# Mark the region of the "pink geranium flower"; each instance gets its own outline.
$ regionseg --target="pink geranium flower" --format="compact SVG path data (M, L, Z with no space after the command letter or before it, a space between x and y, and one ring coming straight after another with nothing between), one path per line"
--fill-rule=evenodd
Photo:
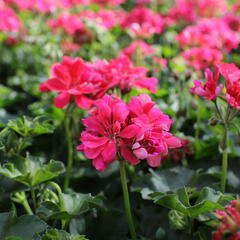
M153 167L159 166L168 153L168 148L175 148L181 146L181 140L173 136L169 131L172 120L166 115L156 108L153 107L155 103L151 101L150 97L145 94L143 94L138 97L133 97L128 106L119 99L110 97L106 95L96 103L97 109L93 111L91 116L83 120L86 130L81 135L80 141L83 143L77 149L85 152L86 157L93 159L93 164L96 169L101 171L105 171L108 165L112 163L116 158L118 152L127 161L133 165L137 164L142 160L146 159L148 164Z
M92 105L94 103L94 99L101 95L102 90L103 92L102 96L108 88L108 84L97 71L94 71L94 69L86 64L84 62L81 58L72 59L68 57L64 57L63 62L61 63L54 64L52 68L52 77L45 83L41 86L40 90L46 91L46 89L61 93L55 98L54 105L59 108L62 108L70 102L70 98L73 97L76 104L81 108L85 109L89 109Z
M223 63L218 63L217 66L220 72L227 81L226 82L226 99L230 106L237 109L240 109L240 69L233 64Z
M214 75L210 69L206 69L205 71L206 83L204 86L201 81L197 80L194 80L194 87L189 89L191 90L190 91L195 94L202 97L204 96L207 100L212 100L216 98L216 97L220 95L223 89L223 85L222 84L218 85L219 73L218 67Z
M48 21L48 25L54 30L58 28L61 28L65 30L68 34L72 35L78 30L86 29L84 25L78 16L71 14L70 14L63 12L56 18L58 19L52 19Z
M195 47L187 50L182 53L182 57L186 60L187 64L195 68L196 69L201 70L212 66L217 62L221 61L223 58L223 54L218 50L213 48L205 47L201 47L197 48Z
M142 6L141 6L134 8L125 18L121 24L123 28L128 30L131 34L138 37L142 37L146 38L149 37L154 34L160 34L163 30L164 26L164 22L162 17L158 14L155 13L149 9Z
M152 46L141 40L136 40L138 41L132 41L130 45L122 50L121 54L123 54L129 57L130 58L136 54L138 50L139 52L140 50L141 56L146 56L150 55L154 53L154 50Z
M226 205L224 210L216 210L215 215L219 220L220 222L216 232L214 232L213 236L213 240L220 240L224 239L233 240L240 240L240 204L239 200L235 200L233 201L232 201L231 205ZM228 237L228 238L225 237L229 236Z
M6 32L11 31L15 32L20 30L20 21L19 19L11 8L5 7L1 9L0 10L0 31Z

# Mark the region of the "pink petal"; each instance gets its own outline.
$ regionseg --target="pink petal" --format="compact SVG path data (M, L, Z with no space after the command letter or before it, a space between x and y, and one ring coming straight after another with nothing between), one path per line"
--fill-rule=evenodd
M97 137L85 132L83 132L80 139L84 145L84 146L89 148L93 148L93 149L105 144L109 141L109 139L105 137Z
M133 151L133 152L135 156L139 159L143 159L147 158L148 154L148 153L145 148L139 148Z
M132 124L128 126L122 130L119 134L120 137L125 138L132 138L138 136L139 136L140 129L139 126L135 125L136 124Z
M67 90L67 86L65 82L58 78L52 78L50 79L45 83L45 87L53 91L60 92L65 91L63 90Z
M83 95L77 95L79 96L74 96L74 99L77 106L83 109L90 109L93 104L94 104L94 100L90 99L91 98L86 97Z
M113 141L109 141L108 143L104 145L104 148L102 152L102 155L104 162L109 164L113 162L116 158L117 151L117 147L115 143Z
M162 159L160 155L156 155L158 156L152 156L147 158L147 162L149 166L153 167L157 167L160 166Z
M106 169L106 164L104 162L102 157L100 156L94 159L93 160L93 165L97 170L101 171L105 171Z
M54 105L58 108L62 108L68 104L70 100L70 95L67 93L62 93L60 94L56 97L54 101Z
M140 160L136 158L134 154L130 151L128 149L124 143L122 141L120 144L121 150L121 154L123 158L133 165L135 165L139 163L140 161Z

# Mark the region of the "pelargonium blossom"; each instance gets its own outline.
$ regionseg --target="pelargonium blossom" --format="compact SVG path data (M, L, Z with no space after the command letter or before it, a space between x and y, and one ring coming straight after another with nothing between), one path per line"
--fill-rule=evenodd
M54 105L59 108L62 108L68 104L72 97L75 102L80 108L87 109L91 108L95 101L103 96L109 89L116 88L120 89L124 93L129 92L134 87L142 89L147 89L152 92L157 91L157 86L158 80L154 77L147 77L147 69L144 67L135 67L127 57L120 57L116 59L113 59L109 62L105 60L97 60L92 63L83 61L82 59L78 57L73 59L69 57L64 57L62 63L57 63L52 66L52 77L44 83L40 84L40 91L44 92L51 91L57 92L60 94L55 98Z
M168 148L175 148L181 146L181 140L175 137L169 132L172 121L168 116L163 114L160 110L154 107L155 102L152 102L149 96L145 94L142 94L138 97L134 97L128 105L116 97L111 97L106 95L100 100L96 101L96 110L93 111L90 116L84 119L83 122L87 129L81 134L80 140L82 143L77 149L84 152L87 158L93 159L93 164L96 169L104 172L110 164L117 158L117 154L121 154L121 157L133 165L135 165L146 159L148 164L153 167L159 166L168 153Z
M141 56L146 56L150 55L154 53L154 50L152 46L141 40L137 40L137 41L130 42L132 43L127 47L125 48L121 51L121 54L123 54L131 58L133 56L138 53L136 52L140 50Z
M231 205L226 205L224 210L216 210L215 215L219 220L220 222L216 232L214 232L213 236L213 240L221 240L225 239L232 240L240 240L240 202L239 200L235 200L233 201L232 201Z
M68 57L64 57L62 63L57 63L52 66L52 78L51 78L40 86L40 90L44 91L51 90L60 93L55 99L54 104L57 108L62 108L67 105L70 101L71 97L73 97L76 104L81 108L85 109L89 109L93 105L94 101L94 97L97 98L102 95L107 91L109 87L109 83L105 81L101 75L91 67L86 64L81 58L72 59Z
M194 80L194 87L189 89L191 90L190 91L195 94L202 97L204 96L207 100L212 100L216 98L216 97L220 95L223 89L223 85L222 84L218 85L219 75L219 69L217 68L215 73L214 76L212 72L210 69L206 69L205 71L206 83L204 86L201 81L197 80Z
M11 31L15 32L19 30L20 28L20 21L19 19L11 8L5 7L1 9L0 10L0 31L6 32Z
M240 69L233 64L225 63L217 63L217 66L220 72L226 80L226 99L230 106L239 110L240 108Z
M185 51L181 54L187 63L189 65L193 67L198 70L202 70L204 69L212 66L223 59L223 54L218 50L213 48L205 47L198 47L200 48L195 47L193 48L191 48Z
M130 33L131 34L138 37L142 37L146 38L149 37L154 34L159 34L163 31L164 25L164 21L161 15L155 13L149 9L145 7L141 6L135 8L131 11L126 16L121 25L124 29L127 29Z
M48 25L54 30L58 28L63 28L68 34L72 35L78 30L84 29L85 27L81 20L79 19L81 18L76 15L70 14L63 12L55 19L52 19L48 21Z

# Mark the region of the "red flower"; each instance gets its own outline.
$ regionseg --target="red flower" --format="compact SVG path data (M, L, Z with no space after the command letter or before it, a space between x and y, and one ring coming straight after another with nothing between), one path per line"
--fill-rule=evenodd
M6 7L2 9L0 7L0 31L6 32L11 31L15 32L20 30L20 21L19 19L11 8Z

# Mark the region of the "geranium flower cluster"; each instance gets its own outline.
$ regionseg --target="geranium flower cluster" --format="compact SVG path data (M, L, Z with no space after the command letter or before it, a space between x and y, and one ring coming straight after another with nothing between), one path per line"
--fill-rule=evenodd
M21 22L20 21L18 17L16 15L14 11L10 8L3 5L2 9L0 6L0 31L7 32L15 32L19 31Z
M228 9L228 8L227 4L225 0L176 0L176 1L175 5L171 8L168 16L170 21L176 23L183 21L190 23L194 22L201 18L205 18L217 16L217 15L226 13Z
M197 80L194 81L194 87L190 89L191 92L199 96L204 97L208 100L212 100L216 98L221 94L223 89L223 85L222 84L218 85L219 75L220 72L225 79L226 81L226 100L227 102L231 107L239 110L240 108L240 69L233 64L219 62L219 63L216 64L216 71L214 75L213 74L210 69L205 70L206 81L207 81L205 85L202 85L202 82Z
M141 94L139 97L132 97L130 102L126 104L116 96L112 96L106 95L101 99L96 102L96 108L89 117L82 119L87 131L82 132L80 139L82 143L77 149L84 152L87 158L93 159L93 164L96 169L100 171L105 171L109 165L120 157L129 162L130 164L135 165L146 159L149 166L156 167L160 165L165 157L168 155L168 148L176 148L181 146L181 140L174 136L169 131L173 121L168 116L164 114L158 109L154 107L155 103L151 100L149 96L145 94Z
M91 20L98 25L103 27L107 29L110 29L114 27L115 26L120 25L126 14L125 12L120 10L102 9L97 12L94 11L89 9L80 13L80 16L81 18Z
M101 98L109 89L116 88L120 89L124 93L129 92L134 87L147 89L152 92L156 92L158 80L153 77L147 77L147 69L144 67L134 67L131 61L125 56L123 56L116 59L113 59L108 62L104 60L97 60L93 63L85 62L79 57L73 59L69 57L65 57L61 63L57 63L52 66L52 77L40 86L41 92L52 91L60 93L55 99L54 103L57 108L62 108L68 104L71 98L73 98L75 102L80 108L89 109L97 99Z
M215 216L219 219L220 223L218 227L216 232L214 232L213 236L213 240L220 240L224 239L233 240L240 240L240 201L238 200L234 200L231 205L226 205L224 210L217 210L215 214Z
M235 29L239 27L236 19L230 19L230 17L225 17L223 18L213 18L200 20L195 26L189 26L184 29L181 33L177 35L177 40L180 44L182 48L187 49L182 54L183 58L186 59L187 63L197 69L203 69L211 66L215 63L223 59L223 55L222 52L229 52L232 50L237 48L239 44L239 34Z
M232 30L229 26L227 18L211 18L209 19L205 19L201 20L194 26L189 26L184 29L177 37L177 39L183 48L188 47L193 47L206 46L222 50L228 52L238 47L239 41L238 34Z
M159 34L163 31L164 27L164 21L161 15L154 13L152 10L142 6L140 6L131 10L128 15L127 14L121 25L124 29L125 29L130 32L129 33L135 37L147 38L154 34Z

